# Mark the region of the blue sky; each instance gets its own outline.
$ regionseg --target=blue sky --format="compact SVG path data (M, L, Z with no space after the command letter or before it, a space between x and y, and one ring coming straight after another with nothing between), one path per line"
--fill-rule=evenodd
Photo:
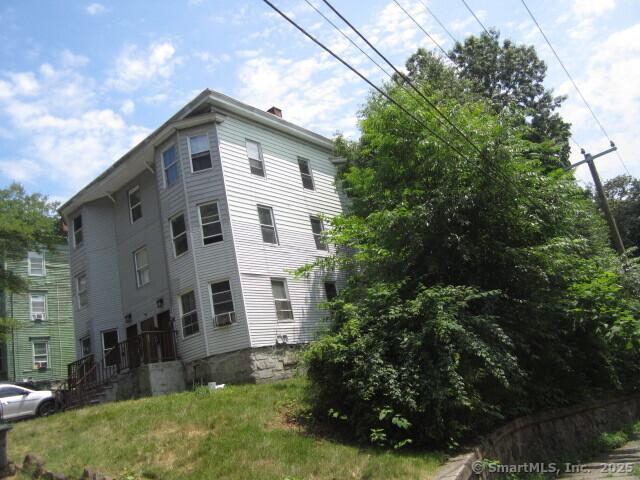
M276 16L261 0L89 1L4 1L0 6L0 187L16 179L32 191L41 191L60 201L69 197L203 89L209 87L264 109L279 105L287 119L331 137L336 130L351 136L357 135L356 114L367 93L366 85ZM640 151L640 2L636 0L528 0L530 6L616 144L631 174L640 176L636 152ZM498 28L504 37L535 45L549 66L547 85L569 96L562 115L573 123L574 140L595 153L608 145L518 0L467 0L486 26ZM434 49L434 45L391 0L356 1L336 0L332 2L398 65L419 46ZM384 75L334 31L302 0L273 0L276 4L377 82ZM459 40L481 29L459 0L424 0ZM451 41L418 0L398 0L447 49ZM599 167L605 179L625 171L615 154L599 160ZM577 177L588 181L588 171L581 167ZM309 0L320 7L320 0Z

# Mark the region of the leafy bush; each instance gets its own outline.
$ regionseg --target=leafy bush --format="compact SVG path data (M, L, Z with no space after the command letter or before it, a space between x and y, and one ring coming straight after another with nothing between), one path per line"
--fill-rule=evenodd
M362 440L399 447L406 444L448 446L513 417L546 408L578 402L601 393L637 389L640 381L638 263L617 257L608 245L605 225L587 193L578 187L570 173L542 169L557 152L553 146L528 141L529 127L519 113L506 109L497 115L479 99L453 100L434 93L423 83L422 88L448 117L463 129L479 148L479 154L404 90L389 87L390 94L465 154L459 155L384 99L373 95L362 112L360 141L351 143L339 138L335 148L348 161L337 179L351 200L350 211L334 219L327 239L337 247L335 256L322 259L302 270L340 268L348 273L348 284L331 304L333 322L330 331L311 346L306 354L316 412L348 427Z

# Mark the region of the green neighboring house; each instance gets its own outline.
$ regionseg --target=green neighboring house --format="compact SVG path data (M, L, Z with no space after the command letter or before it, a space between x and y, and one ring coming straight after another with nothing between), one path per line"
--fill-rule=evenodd
M46 383L64 380L67 375L67 364L75 360L75 341L72 298L68 249L67 245L61 245L52 251L31 252L21 261L8 261L6 268L27 278L29 282L29 292L17 294L7 293L0 291L0 315L14 319L16 325L6 332L7 339L0 347L0 380L41 382Z

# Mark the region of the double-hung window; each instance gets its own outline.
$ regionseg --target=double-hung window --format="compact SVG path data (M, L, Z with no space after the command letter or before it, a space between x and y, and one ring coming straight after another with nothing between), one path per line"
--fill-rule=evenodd
M117 364L119 360L119 349L117 349L119 341L119 337L117 329L112 329L114 330L102 331L103 356L106 365L109 366Z
M78 215L73 219L72 224L73 230L74 248L78 248L82 245L83 241L82 220L82 215Z
M278 244L278 240L273 213L272 207L258 205L257 207L263 242L268 243L274 244Z
M184 214L179 214L171 219L170 223L171 223L172 238L174 249L175 257L179 256L188 251L188 243L186 227L185 221Z
M201 171L212 167L211 155L209 148L209 143L207 135L197 135L199 136L189 137L189 147L191 159L192 169L193 172Z
M82 339L81 338L80 343L81 350L82 358L91 354L91 341L90 337L86 337Z
M130 219L131 223L133 223L142 217L142 211L140 191L139 185L128 191L128 196L130 215Z
M330 301L333 299L337 296L337 292L336 283L331 281L329 281L324 283L325 296L328 301Z
M262 154L261 145L258 143L253 141L247 140L246 145L247 154L249 161L250 170L252 174L264 177L265 175L264 162Z
M285 280L276 279L272 279L271 284L272 292L275 304L276 312L278 320L291 320L294 318L291 303L289 298L287 286Z
M88 296L87 279L86 274L82 273L75 277L76 288L77 304L79 309L85 307L88 303Z
M180 176L178 159L176 146L174 145L165 150L162 154L163 169L164 171L165 187L169 187L178 181Z
M198 333L199 329L197 309L196 306L195 295L193 291L190 291L180 296L181 317L182 323L182 329L183 337L187 337L194 334Z
M304 189L314 190L314 183L311 171L309 160L299 157L298 158L298 163L302 181Z
M46 293L30 293L29 297L30 299L30 308L31 316L32 320L37 322L46 320Z
M213 203L204 204L199 206L199 213L204 246L214 243L222 241L223 237L219 211L217 202L211 202Z
M36 340L32 342L33 352L33 364L35 369L44 369L48 368L49 353L48 342Z
M148 253L146 247L144 247L134 252L134 260L136 275L136 282L138 287L142 287L150 282L149 262Z
M28 252L28 274L31 276L45 276L45 262L43 253L35 252Z
M210 285L212 298L214 325L218 327L228 325L235 323L236 318L230 285L229 281L215 283Z
M310 219L313 235L316 247L319 250L327 250L327 245L323 242L322 234L324 230L324 226L321 218L312 216L311 215Z

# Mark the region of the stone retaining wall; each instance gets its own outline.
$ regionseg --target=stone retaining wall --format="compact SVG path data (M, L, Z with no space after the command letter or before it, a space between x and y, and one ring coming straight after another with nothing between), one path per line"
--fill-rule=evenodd
M300 347L295 345L278 345L248 349L244 349L216 355L191 362L185 362L185 369L187 385L210 382L223 383L264 383L292 377L298 366Z
M436 480L466 480L478 476L473 471L473 463L482 460L496 460L505 465L519 465L531 462L548 462L577 455L588 444L604 432L616 430L640 418L640 394L620 398L603 400L582 405L554 410L513 420L482 439L478 445L470 451L452 459L437 473Z

